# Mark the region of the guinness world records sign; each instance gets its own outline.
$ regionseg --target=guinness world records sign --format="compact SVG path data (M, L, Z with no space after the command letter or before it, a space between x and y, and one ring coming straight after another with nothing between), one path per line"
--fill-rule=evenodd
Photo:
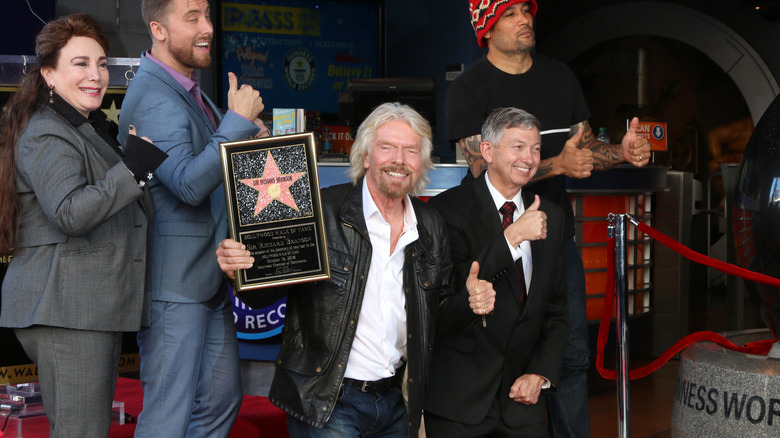
M780 360L727 350L711 342L698 342L688 347L682 354L674 400L671 436L683 438L716 437L780 437ZM768 330L752 330L726 336L733 344L740 345L753 341L771 338Z

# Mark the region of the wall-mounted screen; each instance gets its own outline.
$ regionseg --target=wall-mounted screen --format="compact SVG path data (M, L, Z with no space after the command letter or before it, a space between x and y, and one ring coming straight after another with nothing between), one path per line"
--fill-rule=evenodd
M376 78L372 79L353 79L348 82L348 91L342 100L339 113L339 119L341 123L349 125L352 136L355 137L358 126L378 105L387 102L399 102L410 106L428 120L431 125L435 125L436 115L436 96L435 83L433 79L416 78Z

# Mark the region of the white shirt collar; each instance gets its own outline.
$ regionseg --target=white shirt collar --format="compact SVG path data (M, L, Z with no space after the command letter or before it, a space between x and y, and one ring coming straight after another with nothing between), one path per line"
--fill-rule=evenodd
M521 257L526 284L526 290L530 292L530 287L533 269L533 264L531 248L529 241L524 241L516 248L510 245L507 240L507 245L509 248L513 258L516 262ZM488 176L488 171L485 176L488 189L494 202L497 217L501 218L501 213L497 212L506 201L511 201L515 203L516 209L513 215L513 220L516 220L524 213L525 209L522 200L522 187L512 199L507 200L491 183Z
M367 183L364 177L363 182L362 195L364 220L365 219L367 223L371 217L376 214L384 220L378 207L373 199L367 186ZM403 200L404 204L404 233L410 229L417 229L417 219L413 209L410 197L406 195Z
M495 205L497 211L502 207L505 202L510 201L514 202L516 206L514 217L516 218L524 212L524 205L522 199L522 188L518 191L512 199L505 199L503 195L494 187L490 181L489 176L489 170L485 175L487 186Z

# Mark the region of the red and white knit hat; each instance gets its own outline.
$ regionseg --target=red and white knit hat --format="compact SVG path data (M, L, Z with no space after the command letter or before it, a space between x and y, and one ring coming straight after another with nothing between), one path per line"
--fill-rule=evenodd
M506 9L515 4L522 3L529 3L529 10L532 17L536 15L538 8L536 0L469 0L469 8L471 16L471 23L476 35L480 47L486 47L487 45L482 37L490 30Z

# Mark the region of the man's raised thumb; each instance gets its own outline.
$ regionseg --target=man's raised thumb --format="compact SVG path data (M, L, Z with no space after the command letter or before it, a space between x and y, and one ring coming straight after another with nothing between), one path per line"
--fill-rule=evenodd
M526 211L531 210L538 210L541 202L540 199L539 195L535 195L535 197L534 201L526 210Z
M238 83L237 78L235 74L231 72L228 73L229 88L229 92L234 93L237 91L238 87Z

